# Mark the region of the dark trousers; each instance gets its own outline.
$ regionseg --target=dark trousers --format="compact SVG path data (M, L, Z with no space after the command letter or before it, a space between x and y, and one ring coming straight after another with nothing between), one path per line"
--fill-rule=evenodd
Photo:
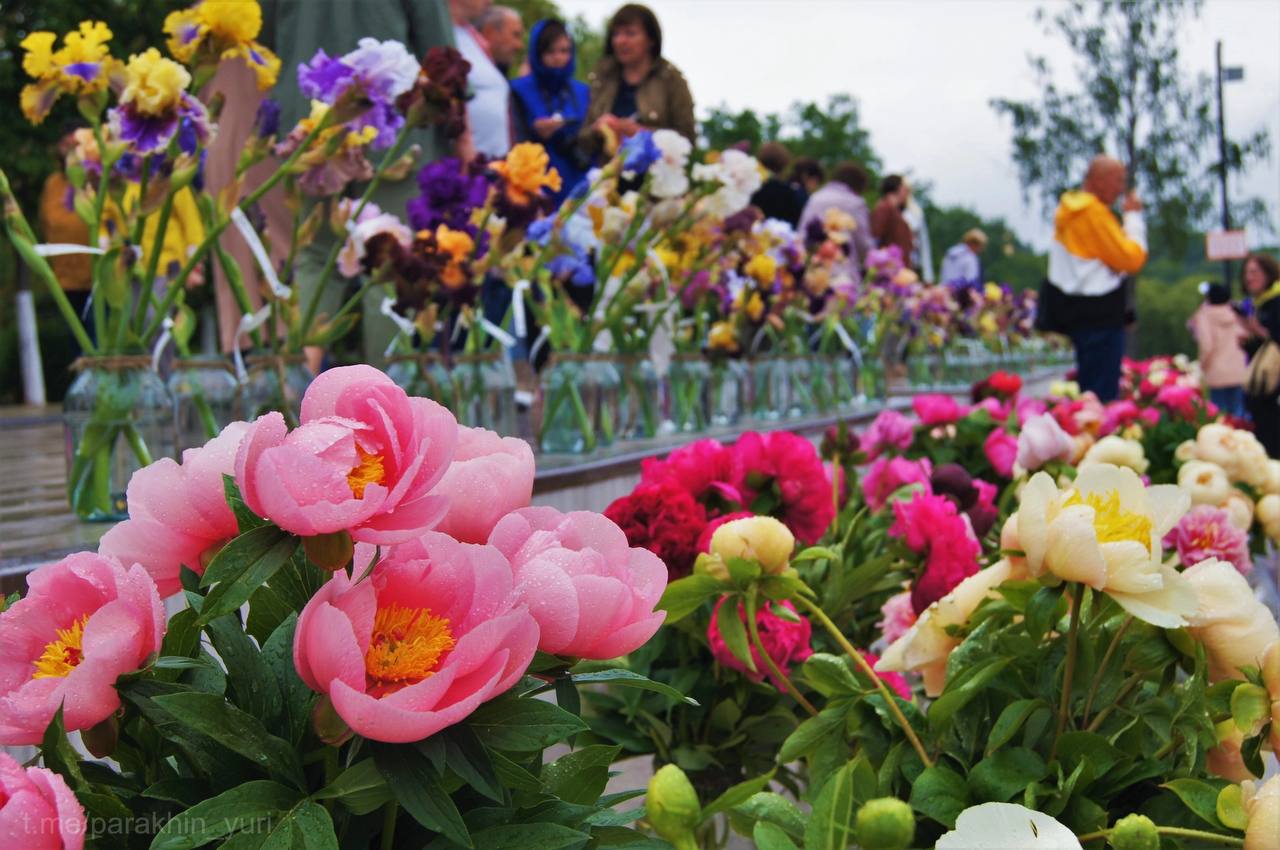
M1237 417L1241 417L1245 415L1244 392L1241 386L1209 388L1209 400L1224 413Z
M1115 400L1119 393L1119 382L1125 345L1125 330L1121 327L1108 328L1092 328L1073 331L1071 337L1075 351L1077 370L1077 381L1082 391L1093 391L1103 403Z
M1254 396L1250 395L1245 398L1248 411L1253 422L1255 435L1262 444L1271 458L1280 460L1280 400L1275 396Z

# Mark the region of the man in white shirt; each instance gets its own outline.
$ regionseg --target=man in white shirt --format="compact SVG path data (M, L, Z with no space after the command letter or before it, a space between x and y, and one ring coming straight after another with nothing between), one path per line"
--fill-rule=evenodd
M457 48L471 66L467 80L473 96L467 103L468 126L475 151L490 157L504 157L510 148L511 136L508 81L488 53L483 37L475 29L472 22L489 11L493 0L449 0L450 13L453 19Z

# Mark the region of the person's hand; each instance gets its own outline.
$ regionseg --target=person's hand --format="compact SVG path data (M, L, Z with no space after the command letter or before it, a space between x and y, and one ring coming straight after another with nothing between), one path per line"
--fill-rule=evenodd
M629 138L639 132L642 128L640 124L635 119L629 118L617 118L614 124L614 128L621 138Z
M1143 204L1139 198L1136 190L1132 189L1125 195L1122 206L1123 212L1137 212L1143 210Z
M565 119L559 116L553 116L536 119L533 123L533 129L538 136L543 139L548 139L562 128L566 124Z

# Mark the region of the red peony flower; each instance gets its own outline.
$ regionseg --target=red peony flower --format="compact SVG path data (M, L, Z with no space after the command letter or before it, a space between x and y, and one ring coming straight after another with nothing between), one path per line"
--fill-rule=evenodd
M616 500L605 509L604 515L618 525L626 535L629 545L647 549L656 555L666 564L670 580L675 580L690 573L699 550L696 544L707 525L707 511L684 489L671 479L642 483L629 495Z
M733 446L744 504L755 507L756 500L775 488L778 502L759 512L774 516L784 522L801 542L811 545L819 540L835 518L831 481L813 444L794 433L779 431L766 434L745 432Z
M988 379L989 386L999 396L1006 399L1011 399L1019 393L1022 387L1022 379L1016 374L1003 371L995 371Z
M762 645L775 664L784 675L788 675L792 664L804 661L811 655L811 625L806 618L797 616L796 622L773 613L769 604L764 604L756 611L756 621ZM742 662L730 652L720 633L717 615L728 597L722 597L717 603L708 628L707 638L713 656L719 664L747 675L752 681L761 682L767 675L780 692L784 690L784 684L774 677L754 645L749 647L758 672L750 673ZM740 619L746 625L746 613L743 604L735 599ZM795 614L794 605L787 600L776 604Z
M641 484L650 484L665 480L671 481L689 493L692 498L704 506L709 517L713 518L740 508L746 502L737 482L739 478L736 455L733 449L712 439L703 439L676 450L662 460L646 459L641 464Z

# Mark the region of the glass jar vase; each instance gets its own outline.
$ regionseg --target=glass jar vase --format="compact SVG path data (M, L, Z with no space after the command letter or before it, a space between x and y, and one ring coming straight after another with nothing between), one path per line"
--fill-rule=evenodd
M229 423L244 418L240 384L235 377L233 367L226 359L218 357L197 357L175 360L167 385L173 404L173 415L177 455L189 448L199 447L217 435Z
M543 452L585 454L614 443L620 418L620 393L621 379L611 358L606 355L570 353L554 354L541 374L542 417L539 432L539 444Z
M513 436L517 433L516 416L516 380L513 368L505 352L492 352L480 354L455 356L447 371L448 381L448 399L446 403L461 425L488 429L504 436Z
M306 363L304 354L290 355L251 355L245 359L247 370L242 389L246 419L252 420L270 411L280 412L291 427L295 427L299 421L302 398L314 377Z
M618 432L619 438L628 440L647 439L657 436L662 423L662 404L664 385L653 364L647 357L636 354L620 354L615 356L614 363L620 379L619 405L620 415Z
M815 374L820 375L820 370L816 370L814 361L809 354L793 354L784 356L785 369L787 376L787 395L786 416L793 418L800 418L814 415L820 411L816 388Z
M751 414L754 419L766 421L777 421L787 414L788 402L788 374L786 361L775 355L768 354L754 357L749 364L751 379Z
M747 364L740 360L714 356L709 362L709 378L707 384L707 406L710 424L715 427L725 427L737 425L743 417L749 396L749 377Z
M707 402L711 370L710 365L700 353L678 353L672 357L668 377L668 398L667 415L676 432L701 432L709 426L710 418Z

